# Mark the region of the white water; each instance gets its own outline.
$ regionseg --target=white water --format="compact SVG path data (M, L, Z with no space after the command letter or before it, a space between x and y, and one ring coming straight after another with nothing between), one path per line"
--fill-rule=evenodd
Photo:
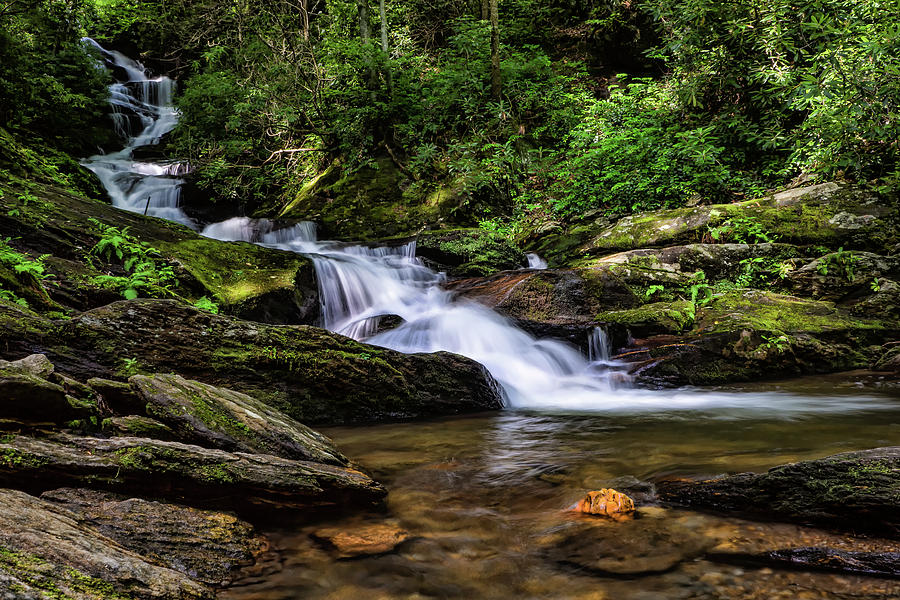
M611 359L609 342L605 330L595 329L589 341L589 356L585 357L576 348L556 340L535 338L514 326L508 319L477 303L459 299L441 288L444 276L425 267L415 257L415 244L376 247L317 241L314 223L300 223L285 228L272 221L235 218L206 226L201 234L220 240L252 242L301 253L313 258L319 284L324 327L353 338L404 352L449 351L472 358L485 366L502 386L510 407L564 411L630 412L715 409L722 414L797 413L881 408L890 405L866 398L813 398L773 393L723 393L688 390L659 392L632 388L622 365ZM177 124L178 114L172 106L173 82L165 77L150 78L142 65L120 54L100 49L107 63L121 68L128 80L111 85L111 103L116 129L127 138L126 148L116 153L91 157L84 163L100 177L117 207L142 213L150 198L148 214L191 225L178 205L180 178L186 167L178 163L139 162L132 159L134 148L154 144ZM402 320L394 329L379 331L380 321L387 315ZM529 268L545 268L547 264L535 255L529 256ZM139 115L140 127L133 131L128 113Z
M111 84L109 101L112 111L111 116L116 131L125 143L125 148L116 152L92 156L83 161L83 165L98 176L110 196L113 206L194 226L192 222L179 207L180 187L185 182L177 177L190 170L186 164L174 162L162 163L138 161L133 158L135 148L158 144L162 136L174 129L178 121L178 114L173 105L175 82L166 76L151 77L144 66L118 52L106 50L89 38L84 38L83 42L97 48L106 64L116 68L115 73L124 79Z

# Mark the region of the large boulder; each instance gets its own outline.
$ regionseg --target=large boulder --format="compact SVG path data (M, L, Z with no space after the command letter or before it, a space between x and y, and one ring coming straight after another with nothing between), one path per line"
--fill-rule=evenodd
M92 527L79 521L73 513L46 500L39 499L18 491L0 489L0 580L0 596L7 598L69 598L81 600L102 600L110 598L133 598L143 600L213 600L214 594L212 590L182 573L158 564L124 548Z
M723 512L735 512L769 520L785 520L893 537L900 537L900 447L887 447L839 454L820 459L778 466L765 473L745 473L704 480L664 480L656 483L660 499L679 504Z
M70 511L79 524L89 526L129 550L205 584L218 585L230 578L238 568L251 564L264 547L264 540L258 537L250 524L230 514L86 489L61 488L46 492L40 497Z
M177 432L182 441L231 451L252 452L300 460L306 460L344 466L348 465L348 459L339 453L327 438L276 410L245 394L185 379L177 375L159 375L147 376L137 375L130 378L131 385L145 402L148 413Z
M897 211L884 199L865 190L835 183L824 183L780 192L768 196L739 203L678 208L641 213L624 217L612 223L606 217L568 227L559 227L531 242L526 249L537 252L555 266L583 258L642 248L670 246L708 241L733 242L756 242L777 241L799 245L823 245L833 249L839 248L882 251L897 243L897 235L890 223Z
M29 425L58 423L62 423L88 414L83 405L69 395L64 386L48 380L53 373L54 367L44 354L34 354L16 361L0 360L0 421L13 421Z
M444 415L501 408L503 402L497 384L483 366L467 358L447 353L409 355L364 344L325 330L307 326L273 326L212 314L174 301L160 300L120 301L83 313L69 320L48 321L18 306L0 304L0 341L10 354L29 354L39 350L47 353L59 370L81 381L91 377L118 377L144 372L173 372L214 385L221 385L250 395L304 423L345 423Z
M9 242L17 250L29 256L50 255L45 261L47 275L53 276L54 286L43 286L50 299L32 305L35 309L58 310L62 307L84 310L116 300L119 294L96 283L96 278L110 273L124 275L121 265L104 263L98 259L85 260L84 256L102 237L99 223L114 226L158 251L157 259L173 268L180 285L173 291L188 300L196 300L204 296L216 302L222 311L246 318L279 323L312 323L318 317L318 302L314 271L311 261L294 253L267 248L245 242L224 242L205 238L184 226L118 209L51 186L39 186L33 191L35 198L25 210L19 207L14 192L0 197L0 213L6 215L0 222L0 238L14 238ZM17 288L28 298L35 296L21 285Z
M8 436L0 445L0 485L42 490L63 486L92 487L133 494L170 498L194 504L243 509L266 507L306 508L337 505L367 505L379 501L385 494L384 488L362 473L354 469L307 461L298 461L262 454L233 453L175 442L167 442L145 438L120 437L107 439L55 434L50 440L18 435Z

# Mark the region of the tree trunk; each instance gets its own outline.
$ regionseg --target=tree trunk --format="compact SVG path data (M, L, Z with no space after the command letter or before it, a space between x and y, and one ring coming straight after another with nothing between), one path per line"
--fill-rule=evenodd
M499 100L502 93L502 82L500 68L500 38L499 25L498 0L490 0L491 47L491 94L493 98Z
M490 20L490 0L481 0L481 20L486 21Z
M371 30L369 14L368 0L357 0L357 4L360 24L360 39L364 45L370 41L371 37Z
M308 0L300 0L301 14L301 31L304 41L309 42L309 29L310 23L308 7Z
M379 0L379 8L381 31L381 47L386 56L386 71L385 76L389 92L392 92L392 75L389 57L388 29L385 6L385 0Z

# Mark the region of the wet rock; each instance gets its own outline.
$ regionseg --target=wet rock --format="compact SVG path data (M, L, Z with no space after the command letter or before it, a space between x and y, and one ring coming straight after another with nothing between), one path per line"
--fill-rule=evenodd
M494 232L481 229L457 229L447 230L423 231L416 236L416 256L425 260L426 264L453 277L474 277L490 275L499 271L515 269L527 266L527 259L522 251L512 246L506 238Z
M583 513L607 518L617 521L624 521L633 517L635 509L634 501L628 496L613 489L605 488L598 491L588 492L587 496L576 504L575 511Z
M779 550L758 554L724 553L710 553L707 558L714 561L758 567L763 566L785 569L824 571L830 571L860 575L895 578L900 577L900 552L867 552L847 551L830 548L814 547L805 547Z
M88 438L57 434L50 440L15 435L0 445L0 484L28 489L46 490L60 486L89 487L154 497L171 498L199 505L246 509L264 507L308 508L322 506L351 504L368 505L378 501L386 494L381 486L362 473L352 469L305 461L296 461L268 455L227 452L179 443L139 438Z
M873 533L897 538L900 533L900 447L887 447L834 455L822 459L782 465L760 474L744 473L705 480L665 480L656 483L661 500L723 512L735 512L769 520L782 520L822 525L831 528Z
M655 575L671 571L684 562L699 557L714 544L714 540L684 524L675 522L664 523L659 519L638 519L615 524L601 521L599 526L576 526L560 536L547 551L547 557L553 561L591 575L629 579ZM609 527L615 527L615 533L610 532Z
M337 558L350 558L383 554L391 552L410 537L409 533L398 526L389 522L356 526L349 530L342 528L323 528L315 530L311 535L316 540L332 550Z
M103 427L104 433L125 437L143 437L166 441L184 441L177 433L167 426L160 422L150 418L138 415L119 416L103 420Z
M280 457L346 466L350 462L334 448L330 440L291 418L242 393L187 380L177 375L161 375L145 376L137 375L130 378L131 385L146 403L148 413L178 432L182 441L226 450L276 455Z
M887 371L891 371L900 372L900 344L886 351L878 361L875 366L876 370Z
M35 354L17 361L0 361L0 420L8 420L26 424L62 423L85 415L86 411L70 396L62 386L44 379L51 375L54 367L44 354Z
M0 200L0 213L7 215L0 223L0 237L17 238L17 249L36 255L52 254L46 263L56 285L45 288L51 299L42 303L32 302L34 308L59 310L60 306L80 310L89 309L115 300L119 295L93 282L95 276L107 274L84 260L84 252L93 247L101 237L101 232L91 219L128 230L128 234L156 249L160 260L172 267L179 282L177 293L193 301L205 295L218 304L222 312L249 319L266 320L275 323L313 323L318 317L318 293L311 261L297 254L241 242L224 242L203 237L186 227L122 210L49 186L40 186L34 189L41 210L40 221L28 216L34 211L14 211L16 194L10 193ZM113 270L121 267L110 265Z
M128 550L79 520L74 514L50 502L33 497L19 491L0 489L0 575L0 591L5 597L24 598L45 598L52 597L81 599L120 598L136 598L151 600L212 600L215 596L209 588L174 570L155 564Z
M0 304L0 342L12 353L40 347L51 357L58 370L76 379L120 376L129 372L172 372L213 385L221 384L256 398L304 423L348 423L454 414L501 408L502 400L498 386L484 367L473 360L447 353L409 355L357 342L326 330L307 326L273 326L205 312L173 300L139 300L118 302L83 313L69 320L51 323L23 310Z
M641 365L635 374L646 381L674 384L706 385L771 377L832 372L868 367L875 359L869 352L870 346L898 336L900 325L896 320L861 318L829 302L808 300L755 290L737 290L712 295L705 305L686 306L693 314L693 323L690 314L681 314L693 326L686 326L684 336L659 345L650 344L649 360ZM597 316L605 321L618 316L614 312Z
M135 392L129 383L94 377L87 380L87 384L99 397L99 402L112 412L119 415L145 415L145 403Z
M856 297L869 295L881 288L883 283L892 279L900 279L900 257L887 257L867 252L847 252L843 251L824 255L787 274L787 282L794 293L808 297L836 301L851 300Z
M251 564L265 546L265 541L256 536L251 525L229 514L84 489L62 488L43 493L41 497L76 514L79 523L90 527L129 550L206 584L219 585L241 567Z

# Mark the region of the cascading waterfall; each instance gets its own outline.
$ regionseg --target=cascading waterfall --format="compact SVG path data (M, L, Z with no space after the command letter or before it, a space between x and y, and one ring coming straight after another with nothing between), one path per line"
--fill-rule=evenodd
M189 167L181 162L147 162L133 159L136 148L158 144L161 138L175 127L178 121L178 114L173 105L175 82L166 76L151 77L143 65L118 52L106 50L91 38L84 38L83 42L96 48L116 78L116 82L110 86L111 115L116 132L125 140L125 147L117 152L92 156L83 161L83 165L96 174L111 197L113 206L134 212L144 213L191 226L195 225L179 207L181 185L185 182L178 177L188 172Z
M313 259L318 277L324 327L359 340L405 352L449 351L469 357L483 364L501 384L510 406L562 410L647 411L679 409L729 408L756 411L763 408L795 412L828 410L822 398L785 397L772 394L765 400L759 395L675 391L663 393L631 388L622 365L611 360L606 332L599 328L592 333L588 358L570 345L551 339L538 339L515 327L511 321L475 302L459 299L441 287L445 276L426 268L415 256L415 243L376 247L317 241L313 223L299 223L285 227L274 221L236 218L205 226L203 235L226 241L246 241L301 253ZM174 82L165 76L151 77L141 64L86 38L85 43L95 46L118 80L110 88L113 125L127 143L119 152L87 158L83 163L99 177L117 207L195 226L178 206L182 176L188 167L178 162L135 161L134 149L155 144L178 123L178 114L172 105ZM829 406L834 410L849 410L854 407L843 398ZM400 324L383 331L381 326L384 317L399 318ZM528 268L546 268L546 262L531 254Z

